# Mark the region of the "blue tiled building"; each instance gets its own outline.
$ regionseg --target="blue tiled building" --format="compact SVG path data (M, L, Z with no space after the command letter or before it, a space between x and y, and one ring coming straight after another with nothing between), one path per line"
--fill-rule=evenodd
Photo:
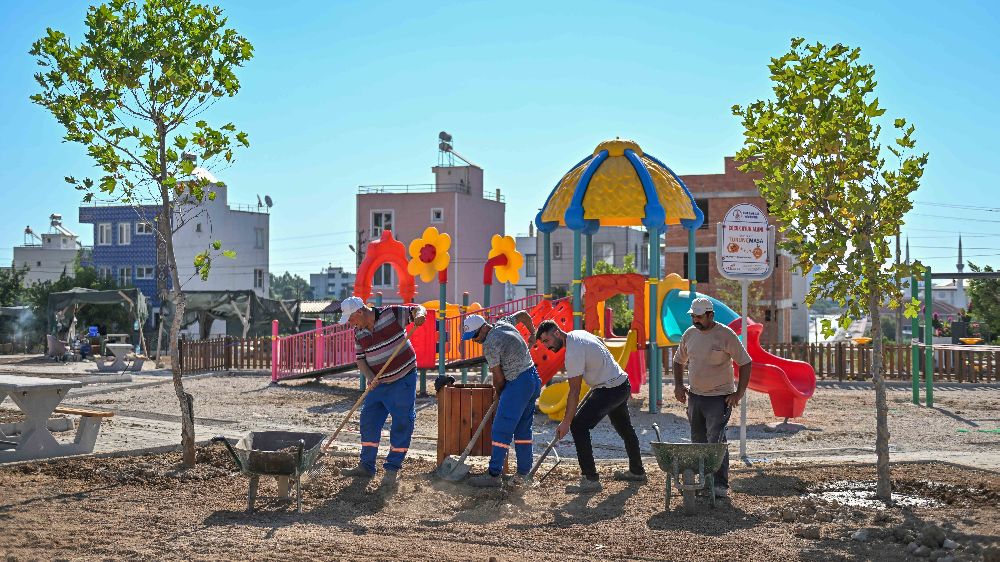
M79 222L94 224L94 243L91 259L93 267L101 274L112 277L121 285L134 286L142 292L154 309L160 306L160 299L156 289L157 256L154 223L159 207L150 205L137 207L127 206L80 206L79 211Z

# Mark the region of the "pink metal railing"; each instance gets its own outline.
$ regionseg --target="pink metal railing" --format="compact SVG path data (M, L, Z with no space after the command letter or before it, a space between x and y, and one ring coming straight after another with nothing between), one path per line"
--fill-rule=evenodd
M287 336L278 336L276 323L272 329L272 382L294 377L320 370L346 366L355 362L355 341L353 328L346 325L321 326L321 322L317 320L317 329Z
M318 319L316 330L285 336L278 336L277 321L272 324L272 382L300 377L316 371L347 366L356 363L354 330L346 325L323 326ZM469 314L482 314L490 323L521 310L528 310L544 300L541 295L532 295L527 297L510 301L484 309L444 319L449 336L446 346L445 360L449 362L480 357L482 353L481 346L474 342L461 342L463 319Z
M542 295L530 295L524 298L517 299L483 309L465 313L455 316L445 318L445 326L449 335L446 345L446 361L451 362L466 359L476 358L482 356L482 348L480 344L471 341L461 342L462 327L465 317L471 314L480 314L490 323L521 310L528 310L535 306L543 300Z

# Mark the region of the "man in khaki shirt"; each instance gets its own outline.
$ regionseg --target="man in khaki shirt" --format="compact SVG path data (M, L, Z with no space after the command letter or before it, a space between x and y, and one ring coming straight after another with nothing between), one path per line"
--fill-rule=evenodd
M683 334L675 356L673 368L675 381L674 390L676 399L683 404L687 403L687 414L691 428L691 442L696 443L713 443L726 442L727 425L734 406L740 402L749 382L751 371L751 360L739 338L729 327L714 321L714 308L712 302L705 298L696 298L692 302L689 312L693 325ZM714 475L716 496L728 497L728 480L729 458L728 451L720 468ZM735 384L732 365L734 361L739 367L739 385ZM684 367L687 363L689 387L684 386Z

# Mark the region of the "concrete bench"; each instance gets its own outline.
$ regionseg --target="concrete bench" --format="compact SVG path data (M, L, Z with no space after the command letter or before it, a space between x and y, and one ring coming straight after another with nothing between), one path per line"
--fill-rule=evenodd
M94 410L83 408L60 406L53 411L56 413L81 416L81 419L74 440L74 454L84 454L92 452L94 448L101 424L104 418L109 418L115 416L114 412L106 411Z

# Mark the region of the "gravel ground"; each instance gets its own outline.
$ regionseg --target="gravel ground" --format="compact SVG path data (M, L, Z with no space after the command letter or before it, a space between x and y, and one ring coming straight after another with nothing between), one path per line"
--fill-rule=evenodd
M241 374L198 377L187 380L184 387L194 396L199 429L208 437L220 433L235 436L254 429L306 429L332 431L360 394L355 379L333 379L272 385L266 376ZM910 390L904 385L894 385L889 390L891 446L897 460L944 460L1000 471L1000 386L947 383L936 386L934 409L910 404ZM777 463L839 459L873 461L874 433L874 392L866 383L821 383L802 418L795 419L788 431L776 427L781 420L773 416L766 396L750 392L748 420L748 456ZM71 391L65 403L113 410L120 414L101 430L97 450L106 451L134 448L144 438L119 439L118 432L145 429L152 434L166 427L166 443L178 441L172 425L179 421L177 400L172 386L164 377L142 376L130 385L93 385ZM670 399L659 414L648 414L645 388L633 401L632 416L644 450L655 437L651 424L658 423L665 441L686 442L689 430L682 405ZM418 451L434 451L437 428L436 402L431 397L418 399L418 415L413 448ZM595 453L600 459L624 458L623 444L605 421L594 431ZM556 423L540 413L535 418L536 448L540 449L551 439ZM339 438L343 444L357 443L357 415ZM734 412L729 431L730 442L738 441L738 412ZM559 449L566 457L575 455L568 436ZM672 398L672 387L666 386L663 396ZM9 399L4 406L12 409Z
M1000 499L1000 478L994 473L941 464L894 465L893 476L897 490L923 498L922 505L910 508L853 507L808 495L828 487L844 487L843 480L864 481L874 478L871 465L791 466L733 470L733 496L713 510L702 499L694 516L684 515L675 496L670 512L663 511L663 474L651 471L650 483L642 485L606 481L604 490L592 496L571 496L563 488L575 480L575 470L560 468L537 488L479 491L433 478L431 462L410 460L397 491L336 476L337 468L353 463L351 459L327 456L325 469L304 488L304 512L299 516L288 503L264 497L254 515L244 513L247 483L220 448L202 448L195 469L180 469L176 453L127 457L70 459L0 468L0 554L10 561L36 559L288 560L293 559L380 560L798 560L921 560L908 552L927 540L930 560L991 560L1000 535L996 506ZM274 496L274 483L264 480L261 495Z

